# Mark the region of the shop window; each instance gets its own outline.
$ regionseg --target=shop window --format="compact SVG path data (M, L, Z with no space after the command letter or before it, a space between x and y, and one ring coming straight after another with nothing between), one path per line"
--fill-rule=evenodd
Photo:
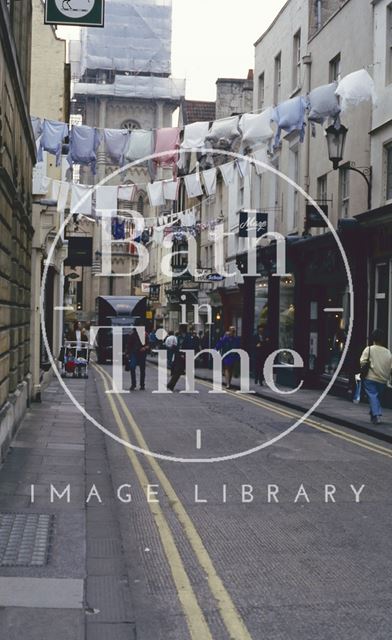
M281 279L280 288L280 302L279 325L279 349L294 349L294 320L295 316L294 297L294 292L295 284L293 275L289 275L286 277Z
M375 269L375 287L374 316L374 327L382 330L385 335L389 337L390 327L389 319L390 313L390 263L388 262L376 264Z
M329 63L329 78L330 82L339 82L341 78L341 56L339 52Z
M392 142L385 147L386 174L386 201L392 200Z
M281 52L275 57L274 66L274 101L275 105L278 105L281 99L281 83L282 77L281 73L282 69L281 64Z
M340 293L331 288L327 290L328 300L327 306L330 308L343 309L343 310L325 314L326 327L327 349L326 360L324 369L325 373L332 375L336 371L341 359L346 340L349 321L349 292L347 288Z
M255 315L254 334L256 334L259 326L260 325L267 329L268 321L268 277L261 277L256 280L255 293Z

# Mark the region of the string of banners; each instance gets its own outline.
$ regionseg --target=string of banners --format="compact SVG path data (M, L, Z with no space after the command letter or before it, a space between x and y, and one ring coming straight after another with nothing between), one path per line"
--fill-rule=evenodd
M61 212L70 206L71 214L77 214L94 215L94 209L121 209L123 205L128 206L130 202L135 202L140 186L147 192L150 205L154 207L172 206L178 199L180 181L183 180L188 198L194 198L215 195L217 186L217 174L219 170L226 186L230 185L234 180L236 169L242 178L249 173L250 162L245 158L240 158L203 171L197 166L195 173L167 180L161 180L146 184L123 184L115 186L99 185L84 185L66 181L55 180L41 174L35 175L33 181L33 195L45 195L47 200ZM251 159L268 162L268 156L265 150L259 150L253 153ZM256 171L260 173L265 169L256 163Z
M166 237L170 235L176 240L185 240L188 236L196 237L203 231L215 232L216 226L222 223L222 218L216 218L204 223L197 220L198 207L196 206L184 211L162 215L157 218L148 218L132 219L118 215L106 218L101 222L110 225L113 239L117 241L130 241L142 243L146 245L151 241L160 246Z
M150 157L154 158L145 163L150 174L151 182L149 190L150 201L159 202L163 199L174 199L175 186L169 184L153 187L157 169L162 168L172 169L173 176L182 175L188 188L192 193L192 186L198 191L192 174L188 175L191 152L197 153L201 168L206 170L232 163L224 163L212 150L249 153L260 147L265 147L272 150L279 146L282 133L298 132L300 141L304 139L306 120L310 125L315 136L315 124L323 125L327 119L339 120L341 114L365 101L376 101L374 81L364 68L347 75L339 81L317 87L305 96L297 96L259 113L247 113L214 121L211 125L207 122L197 122L187 125L183 129L172 127L151 130L141 129L101 129L80 125L69 127L63 122L32 117L32 124L37 147L38 161L43 160L43 150L56 156L56 164L60 165L62 152L67 138L68 142L67 158L70 168L75 164L90 167L94 175L96 171L98 149L104 151L109 162L119 167ZM231 169L227 166L226 171L230 177Z

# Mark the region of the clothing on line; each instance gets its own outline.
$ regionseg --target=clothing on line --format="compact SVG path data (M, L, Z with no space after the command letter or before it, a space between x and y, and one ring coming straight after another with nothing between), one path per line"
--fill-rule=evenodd
M156 135L155 154L159 154L167 151L168 153L164 155L153 158L156 166L167 168L172 168L176 163L178 159L178 154L180 135L180 129L176 126L171 128L166 128L158 129Z
M69 152L67 157L69 164L71 167L75 164L91 166L92 173L95 175L96 171L96 154L101 140L101 136L98 130L88 126L82 125L80 126L72 126L70 136Z
M165 201L163 191L163 181L158 181L156 182L147 184L147 189L151 207L152 206L161 206L165 204Z
M114 164L121 166L124 164L124 155L129 137L129 131L125 129L104 129L103 138L106 153Z
M62 145L64 140L68 135L69 131L67 123L44 119L38 152L38 161L43 161L43 149L56 157L56 166L59 166L61 162Z
M274 144L275 148L279 145L282 131L283 129L287 134L297 130L299 133L300 142L303 142L305 133L305 121L306 101L301 95L288 100L276 106L272 113L272 118L278 127L275 137Z

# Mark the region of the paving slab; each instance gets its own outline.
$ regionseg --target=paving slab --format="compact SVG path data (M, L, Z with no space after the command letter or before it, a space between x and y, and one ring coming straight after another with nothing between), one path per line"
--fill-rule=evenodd
M53 609L81 609L83 606L83 599L84 581L80 579L71 579L12 577L0 577L0 607L20 607Z

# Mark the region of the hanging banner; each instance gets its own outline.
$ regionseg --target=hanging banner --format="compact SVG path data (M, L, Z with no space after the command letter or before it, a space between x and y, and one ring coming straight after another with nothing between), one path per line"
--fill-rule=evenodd
M104 0L46 0L45 5L45 15L44 24L68 25L96 27L104 27Z
M239 216L240 214L239 225L239 237L248 237L249 233L249 230L252 230L254 237L254 231L256 228L256 237L259 238L264 234L268 232L268 214L257 210L241 210Z

